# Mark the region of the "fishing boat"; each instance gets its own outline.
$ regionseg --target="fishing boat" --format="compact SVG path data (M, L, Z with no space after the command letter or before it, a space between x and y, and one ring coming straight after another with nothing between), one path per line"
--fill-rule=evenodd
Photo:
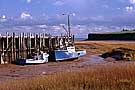
M75 46L72 46L68 47L64 48L66 49L53 50L50 55L51 60L58 61L72 60L76 59L82 56L86 55L86 50L75 50Z
M70 16L68 13L67 18L67 27L68 25L67 30L63 25L63 29L67 32L68 40L64 43L66 44L64 47L63 42L64 44L63 40L60 40L60 48L58 50L54 50L50 52L49 57L49 59L56 61L58 61L71 60L76 59L82 56L86 55L86 50L76 50L75 47L72 42L75 42L74 41L74 36L72 37L73 39L73 41L71 39L70 41L71 33L70 28L71 30L70 25ZM65 15L64 13L63 15Z
M17 59L15 62L15 63L20 65L31 64L38 64L47 63L48 62L48 58L49 54L45 53L40 52L42 53L38 54L37 52L33 57L34 58L27 59L23 58L21 59Z

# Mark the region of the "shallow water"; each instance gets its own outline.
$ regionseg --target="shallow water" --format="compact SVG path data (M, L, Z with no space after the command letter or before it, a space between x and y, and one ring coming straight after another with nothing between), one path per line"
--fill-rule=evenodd
M91 64L92 63L95 63L104 62L104 58L101 57L97 55L91 55L89 60Z
M88 65L100 63L106 62L104 60L104 58L103 58L98 55L92 55L88 56L88 58L79 64L83 66L84 65Z

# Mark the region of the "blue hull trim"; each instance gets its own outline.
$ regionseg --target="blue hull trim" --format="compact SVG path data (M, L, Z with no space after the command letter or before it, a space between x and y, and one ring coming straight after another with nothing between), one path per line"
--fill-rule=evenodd
M55 60L57 61L61 61L65 60L74 59L78 58L78 53L74 52L69 52L66 50L57 50L53 51L55 52Z
M60 61L71 60L79 58L79 57L84 56L86 55L86 51L85 50L81 50L73 52L72 51L64 50L54 50L55 51L51 52L51 55L49 55L51 59L51 60L56 61Z

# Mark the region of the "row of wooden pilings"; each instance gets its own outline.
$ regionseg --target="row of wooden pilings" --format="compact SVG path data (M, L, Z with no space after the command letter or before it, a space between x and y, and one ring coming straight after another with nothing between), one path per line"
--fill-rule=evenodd
M51 50L58 49L62 48L66 46L73 45L74 43L74 35L70 36L71 37L65 36L53 36L43 33L21 33L17 34L13 32L14 33L6 33L6 35L0 35L0 57L1 55L0 62L1 64L10 63L14 62L16 59L23 58L31 58L32 53L34 52L34 53L42 51L45 52L49 52Z

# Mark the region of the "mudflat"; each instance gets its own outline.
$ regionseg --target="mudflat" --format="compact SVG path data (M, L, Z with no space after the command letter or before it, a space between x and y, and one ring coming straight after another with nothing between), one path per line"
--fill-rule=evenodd
M135 51L135 41L79 41L75 42L76 49L85 49L87 51L87 55L78 59L72 61L56 62L51 62L43 64L33 65L13 65L15 64L9 65L0 65L0 82L12 80L17 79L29 78L38 76L43 75L47 75L60 72L68 72L72 71L74 72L84 70L88 68L93 69L96 67L100 67L104 66L108 64L108 65L113 64L131 64L129 63L135 64L135 62L127 62L121 61L121 62L109 60L105 61L103 58L99 57L99 55L107 51L112 50L112 49L121 47L125 48L134 49Z

